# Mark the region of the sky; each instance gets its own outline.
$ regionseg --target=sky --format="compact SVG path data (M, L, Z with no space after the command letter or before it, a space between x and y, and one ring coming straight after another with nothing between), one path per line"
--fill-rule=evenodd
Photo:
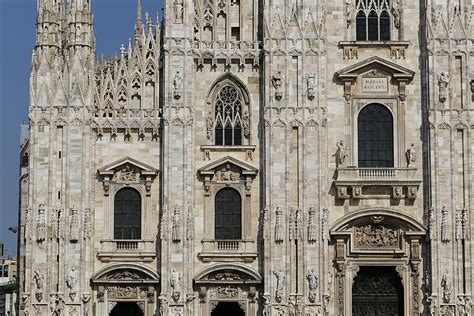
M9 256L16 256L16 235L9 231L9 227L14 227L18 225L18 191L20 123L27 122L27 117L29 101L29 80L31 64L31 54L34 47L35 37L36 0L0 0L0 164L1 168L0 177L0 243L5 243L5 253ZM136 0L92 0L94 19L94 28L97 41L97 53L109 56L118 52L121 44L128 45L128 38L132 37L136 15ZM161 12L163 0L142 0L144 12L148 11L155 20L157 12Z

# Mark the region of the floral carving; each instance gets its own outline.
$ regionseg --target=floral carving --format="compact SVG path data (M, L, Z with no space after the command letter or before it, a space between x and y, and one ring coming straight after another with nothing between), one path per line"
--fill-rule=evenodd
M463 240L466 238L467 228L466 230L467 225L468 211L467 209L459 209L457 210L456 211L456 235L458 240Z
M69 225L69 230L70 234L69 239L71 243L75 243L78 242L79 238L79 231L80 225L79 220L78 211L76 207L72 207L71 210L70 220Z
M316 242L317 238L317 228L316 217L316 213L313 207L311 207L308 212L309 216L308 221L308 240L311 244L311 242Z
M284 232L283 213L281 207L277 207L276 211L276 215L275 234L275 242L279 243L283 242L284 238Z
M399 233L396 229L389 228L382 225L364 225L366 226L355 227L354 230L356 244L359 246L380 247L389 246L399 246L399 241L398 237Z
M443 206L441 212L441 239L443 242L447 242L450 241L450 234L448 218L448 210L446 206Z
M36 238L37 242L43 242L46 238L47 231L46 224L46 215L45 211L44 204L40 204L38 211L37 222L37 234Z
M86 208L84 211L84 239L90 239L92 235L92 217L90 208Z
M329 229L329 212L328 208L323 208L322 213L322 237L324 241L328 241L330 240Z

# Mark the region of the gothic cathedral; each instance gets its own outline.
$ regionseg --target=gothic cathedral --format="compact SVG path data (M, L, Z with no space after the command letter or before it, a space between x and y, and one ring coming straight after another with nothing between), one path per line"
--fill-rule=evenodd
M22 147L20 160L19 315L67 316L196 316L429 315L472 315L474 276L474 218L474 2L467 0L165 0L163 20L144 14L139 0L134 35L112 58L97 58L90 0L38 0L35 44L30 81L29 136Z

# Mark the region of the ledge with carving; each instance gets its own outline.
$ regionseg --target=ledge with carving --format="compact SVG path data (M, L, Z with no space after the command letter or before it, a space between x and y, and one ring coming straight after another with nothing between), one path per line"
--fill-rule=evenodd
M390 59L406 59L406 50L409 46L411 42L405 41L341 41L338 46L344 50L343 55L343 59L349 60L354 59L359 59L359 50L368 48L385 49L390 50Z
M123 261L128 262L132 261L137 262L152 262L156 257L156 251L155 242L152 240L100 240L101 248L96 257L102 262L118 262Z
M257 248L254 240L212 240L202 240L202 251L198 255L199 259L205 262L231 261L233 262L237 261L242 262L253 262L257 256Z
M371 199L375 198L414 199L417 197L418 189L422 181L415 168L360 168L353 166L348 167L339 167L337 170L337 177L334 182L337 192L337 197L341 199ZM390 194L364 194L364 188L368 187L380 187L391 188Z
M223 61L229 67L232 61L237 61L241 67L242 66L249 63L256 67L260 64L260 42L222 42L214 41L212 42L195 42L193 46L193 54L199 67L203 66L205 61L210 61L212 66L216 66L219 61Z
M210 160L211 158L212 153L217 152L245 152L246 156L246 160L253 160L253 154L256 150L256 146L254 145L250 145L230 146L208 145L203 145L199 148L203 154L204 160Z

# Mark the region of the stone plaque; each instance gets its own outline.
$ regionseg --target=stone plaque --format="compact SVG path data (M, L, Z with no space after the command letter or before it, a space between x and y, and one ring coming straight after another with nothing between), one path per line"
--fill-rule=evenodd
M362 91L368 93L384 93L388 92L388 79L386 78L362 78Z

